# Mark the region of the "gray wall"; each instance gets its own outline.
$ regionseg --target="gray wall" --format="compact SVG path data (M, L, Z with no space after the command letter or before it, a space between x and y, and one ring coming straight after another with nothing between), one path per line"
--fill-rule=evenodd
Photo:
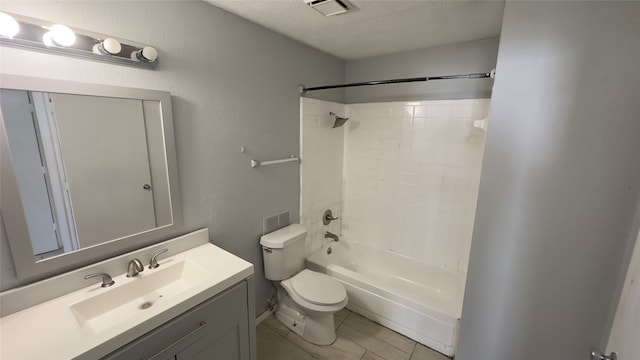
M200 1L155 1L17 2L2 1L2 10L27 16L59 22L72 26L154 45L160 50L160 61L158 69L151 71L5 48L0 53L0 66L5 73L171 91L172 95L180 185L185 232L205 227L209 228L213 243L253 263L256 271L256 309L259 314L263 309L262 302L273 293L272 286L264 280L261 253L258 242L261 234L263 216L290 209L293 221L297 221L299 212L299 166L289 164L255 169L249 167L250 159L266 160L288 156L299 151L299 97L297 90L299 84L344 82L345 65L342 60L303 45ZM3 240L2 249L2 288L6 289L22 283L13 276L10 255ZM343 91L313 95L329 100L343 102ZM239 153L242 145L246 146L247 154Z
M640 3L635 2L507 2L504 18L491 111L491 126L487 140L462 318L457 360L532 359L587 359L590 345L604 347L626 267L637 232L637 216L640 186L640 74L637 67L640 62Z
M369 58L347 61L346 77L348 82L353 82L457 74L463 74L489 71L495 68L499 41L498 37L481 40L438 46ZM347 103L417 100L432 99L453 99L490 98L493 80L487 79L465 80L436 81L349 88L345 91ZM325 92L319 91L313 94Z

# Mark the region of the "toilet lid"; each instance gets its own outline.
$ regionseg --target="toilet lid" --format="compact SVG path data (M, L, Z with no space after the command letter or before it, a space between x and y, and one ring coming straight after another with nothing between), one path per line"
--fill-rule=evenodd
M346 291L342 285L336 280L324 274L305 269L291 279L292 289L305 300L318 305L330 305L342 302L346 297Z

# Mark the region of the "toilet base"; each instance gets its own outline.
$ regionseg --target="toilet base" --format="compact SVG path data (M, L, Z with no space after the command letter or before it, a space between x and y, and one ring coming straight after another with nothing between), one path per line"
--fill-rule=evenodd
M303 313L298 305L288 296L284 296L279 302L278 307L275 313L277 319L283 323L288 328L306 340L317 345L331 345L336 339L333 312L310 316Z

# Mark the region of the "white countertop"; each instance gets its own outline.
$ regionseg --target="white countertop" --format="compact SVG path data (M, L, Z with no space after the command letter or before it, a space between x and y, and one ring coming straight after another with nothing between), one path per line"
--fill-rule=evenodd
M99 277L92 285L1 318L0 323L0 358L9 360L50 359L98 359L114 351L213 296L253 274L253 265L211 244L207 243L159 260L160 268L186 260L196 265L208 273L204 279L165 300L158 301L150 308L137 312L134 316L117 320L115 324L97 332L86 326L82 326L71 309L72 305L107 291L121 287L151 275L154 270L145 269L138 277L127 278L124 273L114 277L115 285L102 289Z

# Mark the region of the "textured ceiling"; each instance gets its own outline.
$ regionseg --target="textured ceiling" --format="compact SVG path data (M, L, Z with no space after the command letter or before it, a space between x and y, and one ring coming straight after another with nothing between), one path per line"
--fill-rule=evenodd
M303 0L204 0L214 5L277 32L344 59L355 59L438 45L474 40L500 35L504 1L477 1L383 0L356 0L347 2L355 7L355 11L326 18L305 4Z

